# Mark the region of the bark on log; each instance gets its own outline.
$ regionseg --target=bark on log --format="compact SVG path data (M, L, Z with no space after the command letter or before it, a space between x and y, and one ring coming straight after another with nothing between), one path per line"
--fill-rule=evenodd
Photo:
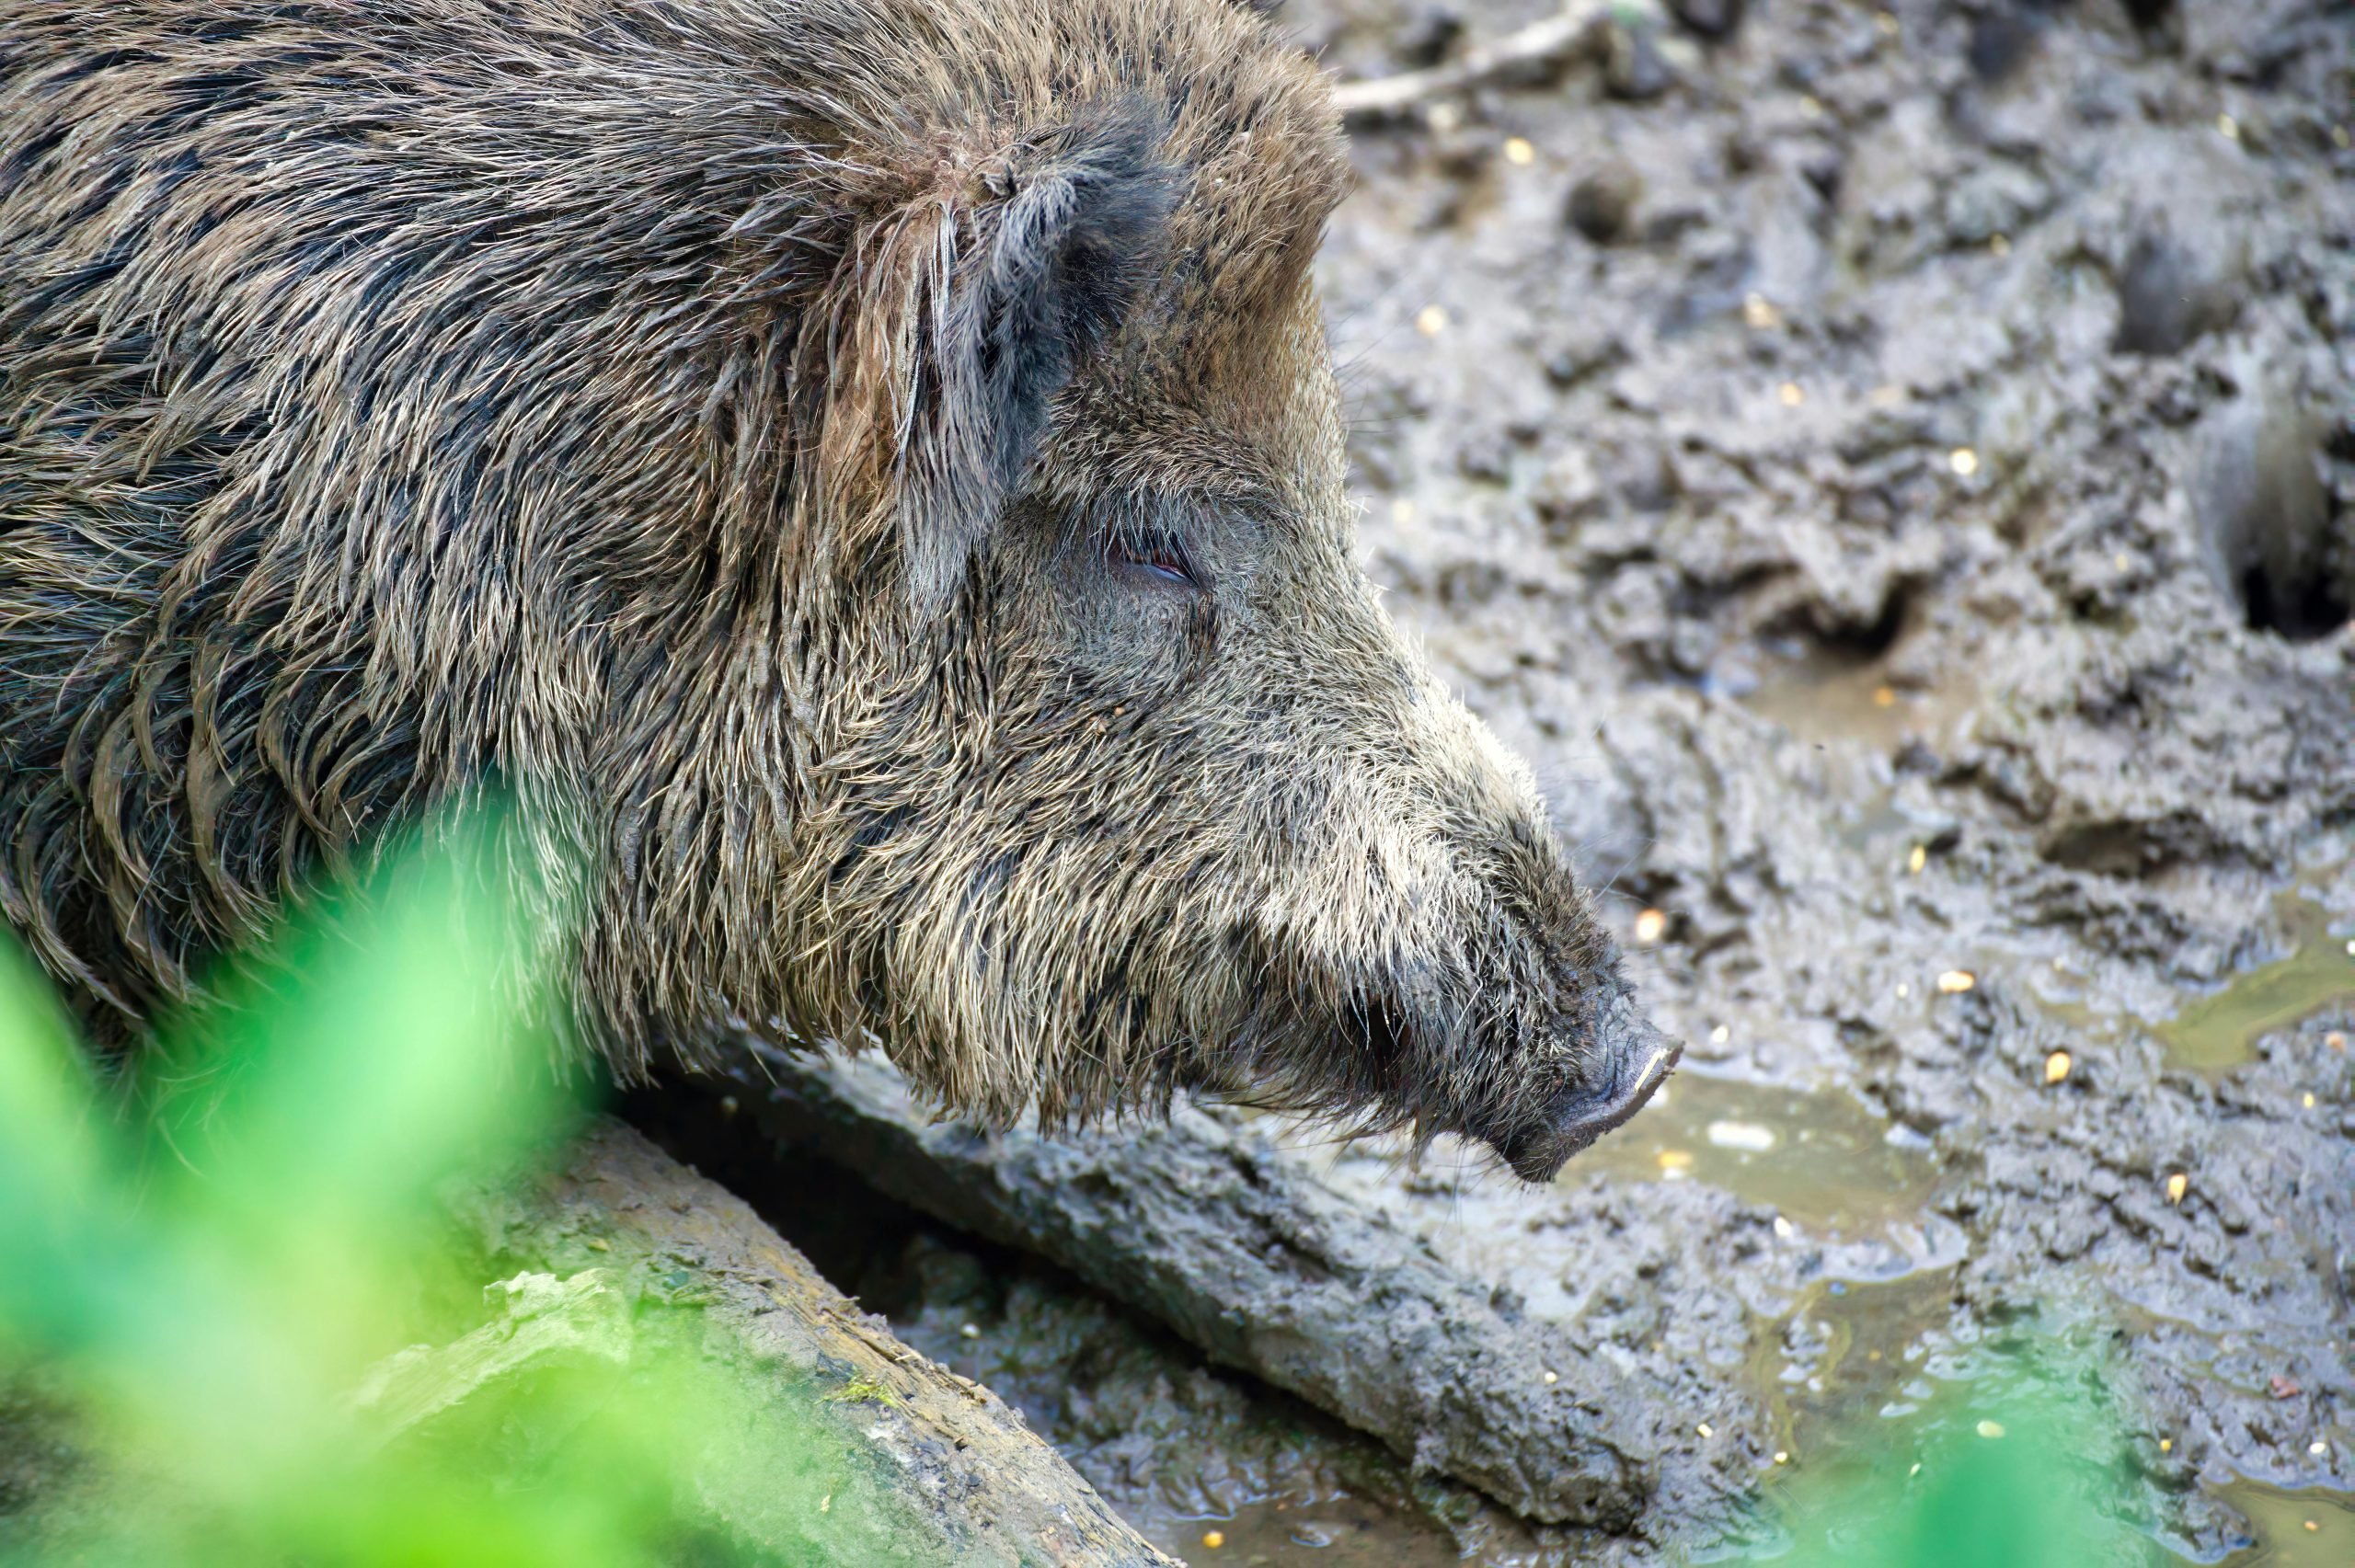
M1656 1449L1641 1400L1629 1397L1617 1371L1579 1352L1552 1324L1522 1319L1385 1219L1350 1205L1246 1124L1182 1105L1169 1122L1045 1138L1027 1129L994 1134L936 1121L887 1063L786 1053L747 1044L739 1095L771 1132L850 1167L886 1193L949 1224L1048 1257L1111 1296L1162 1321L1217 1360L1246 1370L1381 1439L1419 1469L1453 1475L1532 1519L1626 1529L1655 1488Z
M855 1561L1067 1568L1180 1568L1129 1528L1003 1401L904 1345L832 1286L741 1200L664 1154L629 1127L604 1121L581 1139L560 1173L536 1191L503 1187L453 1195L452 1212L497 1266L526 1271L506 1284L503 1320L442 1349L410 1352L382 1368L358 1400L396 1429L457 1405L481 1381L527 1371L538 1355L628 1357L633 1341L649 1333L687 1333L695 1349L753 1391L753 1408L774 1421L775 1447L806 1450L816 1429L862 1476L904 1504L904 1532ZM787 1548L840 1546L840 1521L781 1520L753 1475L705 1486L696 1502L732 1537ZM778 1452L779 1463L807 1463L807 1452Z

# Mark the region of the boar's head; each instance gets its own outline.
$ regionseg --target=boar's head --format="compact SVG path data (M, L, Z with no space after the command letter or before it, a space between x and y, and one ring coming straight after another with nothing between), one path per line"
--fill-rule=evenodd
M998 85L956 100L1002 106L983 127L942 100L875 161L907 170L900 195L847 248L838 293L801 335L821 395L797 406L812 463L795 610L804 732L789 847L774 885L742 890L777 912L773 1014L800 1034L879 1041L917 1082L962 1109L1004 1118L1034 1103L1050 1121L1166 1103L1180 1088L1479 1139L1534 1180L1643 1104L1676 1056L1632 1004L1614 947L1561 857L1529 773L1433 677L1392 624L1354 557L1340 409L1309 264L1346 173L1328 96L1311 68L1229 6L1121 4L1062 7L1051 34L976 48L970 71ZM1064 63L1008 78L1005 59Z

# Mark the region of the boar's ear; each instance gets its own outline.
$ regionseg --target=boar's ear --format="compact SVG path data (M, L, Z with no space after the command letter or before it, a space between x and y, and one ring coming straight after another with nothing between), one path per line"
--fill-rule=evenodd
M1179 179L1159 158L1163 121L1139 105L1124 105L1087 115L993 158L959 192L925 198L921 217L892 236L892 250L916 249L886 305L894 366L897 541L910 606L922 625L939 613L961 584L971 555L1035 458L1051 400L1086 357L1115 333L1163 253Z

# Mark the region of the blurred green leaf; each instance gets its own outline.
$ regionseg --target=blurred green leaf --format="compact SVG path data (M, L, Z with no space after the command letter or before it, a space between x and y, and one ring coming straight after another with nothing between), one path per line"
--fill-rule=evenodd
M521 853L501 814L485 811L422 836L366 888L320 904L216 980L213 999L174 1021L129 1077L103 1082L82 1059L45 985L14 951L0 951L0 1378L31 1366L63 1385L113 1473L121 1504L60 1556L28 1546L5 1561L170 1563L528 1564L788 1560L697 1534L685 1501L702 1485L755 1486L822 1538L862 1529L887 1544L890 1513L823 1442L781 1456L738 1389L681 1345L639 1344L625 1361L545 1368L470 1392L453 1414L385 1438L352 1398L382 1359L407 1344L456 1338L480 1318L437 1309L480 1294L480 1264L455 1253L432 1202L441 1183L497 1178L572 1132L581 1113L540 1026L546 986L533 956L561 949L563 933L535 928L510 894Z
M2126 1437L2103 1373L2106 1335L2095 1321L2062 1317L2051 1322L2027 1322L2003 1340L1951 1358L1921 1404L1877 1418L1883 1430L1859 1445L1865 1459L1778 1473L1770 1495L1780 1527L1735 1559L1792 1565L1889 1564L1913 1568L2081 1568L2160 1562L2159 1551L2142 1520Z

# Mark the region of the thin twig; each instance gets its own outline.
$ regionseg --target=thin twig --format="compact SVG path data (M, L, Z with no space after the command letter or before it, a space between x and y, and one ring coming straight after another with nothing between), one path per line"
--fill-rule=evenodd
M1390 119L1423 102L1479 86L1521 68L1556 65L1576 51L1597 21L1618 13L1640 20L1654 14L1656 7L1640 0L1568 0L1559 13L1504 37L1470 48L1458 59L1422 70L1340 85L1334 95L1346 122L1367 122Z

